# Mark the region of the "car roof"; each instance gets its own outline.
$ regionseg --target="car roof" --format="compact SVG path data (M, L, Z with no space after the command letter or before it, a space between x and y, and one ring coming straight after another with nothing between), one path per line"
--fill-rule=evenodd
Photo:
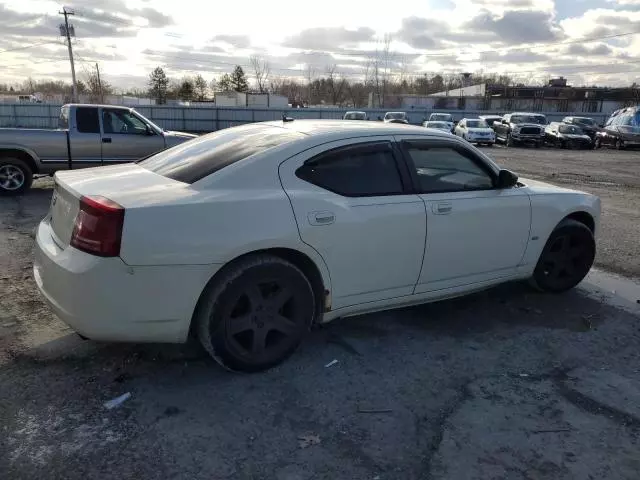
M487 115L481 115L477 118L502 118L502 115L494 114L491 114Z
M418 126L368 121L322 120L309 120L277 121L263 122L259 125L278 127L301 133L305 135L317 137L346 138L357 136L419 134L425 134L425 130L423 126Z
M113 105L91 104L72 103L70 104L66 104L62 106L65 107L83 107L102 108L119 109L128 111L133 109L133 107L132 107Z
M511 115L524 115L539 116L543 116L545 115L541 113L525 112L512 112Z

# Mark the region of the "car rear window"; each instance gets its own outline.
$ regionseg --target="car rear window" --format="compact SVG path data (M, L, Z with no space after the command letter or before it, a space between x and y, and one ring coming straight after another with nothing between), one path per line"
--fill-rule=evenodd
M153 172L178 181L191 184L227 166L256 154L303 137L301 133L281 128L261 125L253 125L249 127L230 128L222 130L191 140L142 160L137 164Z

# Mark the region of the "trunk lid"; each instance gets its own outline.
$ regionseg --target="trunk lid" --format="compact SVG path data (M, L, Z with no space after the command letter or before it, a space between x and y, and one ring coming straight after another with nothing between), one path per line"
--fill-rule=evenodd
M80 200L82 196L101 196L113 201L125 208L134 208L139 206L156 204L173 196L170 191L187 193L190 185L161 176L135 164L124 164L120 165L57 172L54 177L55 185L50 208L50 223L52 228L54 240L62 249L69 245L74 227L76 218L80 208Z

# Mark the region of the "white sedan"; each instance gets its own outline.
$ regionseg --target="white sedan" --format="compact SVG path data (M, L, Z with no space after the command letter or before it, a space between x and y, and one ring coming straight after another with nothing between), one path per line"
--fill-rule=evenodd
M512 280L528 279L541 290L560 293L580 283L593 264L601 201L593 195L526 180L518 181L515 174L500 168L483 153L457 137L420 127L369 122L297 120L253 124L217 131L156 154L137 163L56 173L50 212L37 229L34 275L37 285L56 314L80 334L94 340L142 342L185 342L190 334L197 335L209 354L232 370L258 371L279 363L294 351L312 324L364 313L450 298Z
M455 135L459 136L471 143L483 144L491 146L495 143L495 132L483 119L471 119L463 118L457 125L454 131Z

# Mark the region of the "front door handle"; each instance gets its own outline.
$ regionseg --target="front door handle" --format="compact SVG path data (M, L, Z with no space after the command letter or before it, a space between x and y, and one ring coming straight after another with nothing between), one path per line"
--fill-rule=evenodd
M312 212L308 214L308 219L310 224L318 226L325 225L333 224L335 220L335 216L333 212L325 211L320 211L318 212Z
M111 143L112 141L112 139L108 137L103 137L102 139L102 143Z
M445 215L449 214L452 210L452 204L449 202L440 202L432 204L432 209L433 213L440 215Z

